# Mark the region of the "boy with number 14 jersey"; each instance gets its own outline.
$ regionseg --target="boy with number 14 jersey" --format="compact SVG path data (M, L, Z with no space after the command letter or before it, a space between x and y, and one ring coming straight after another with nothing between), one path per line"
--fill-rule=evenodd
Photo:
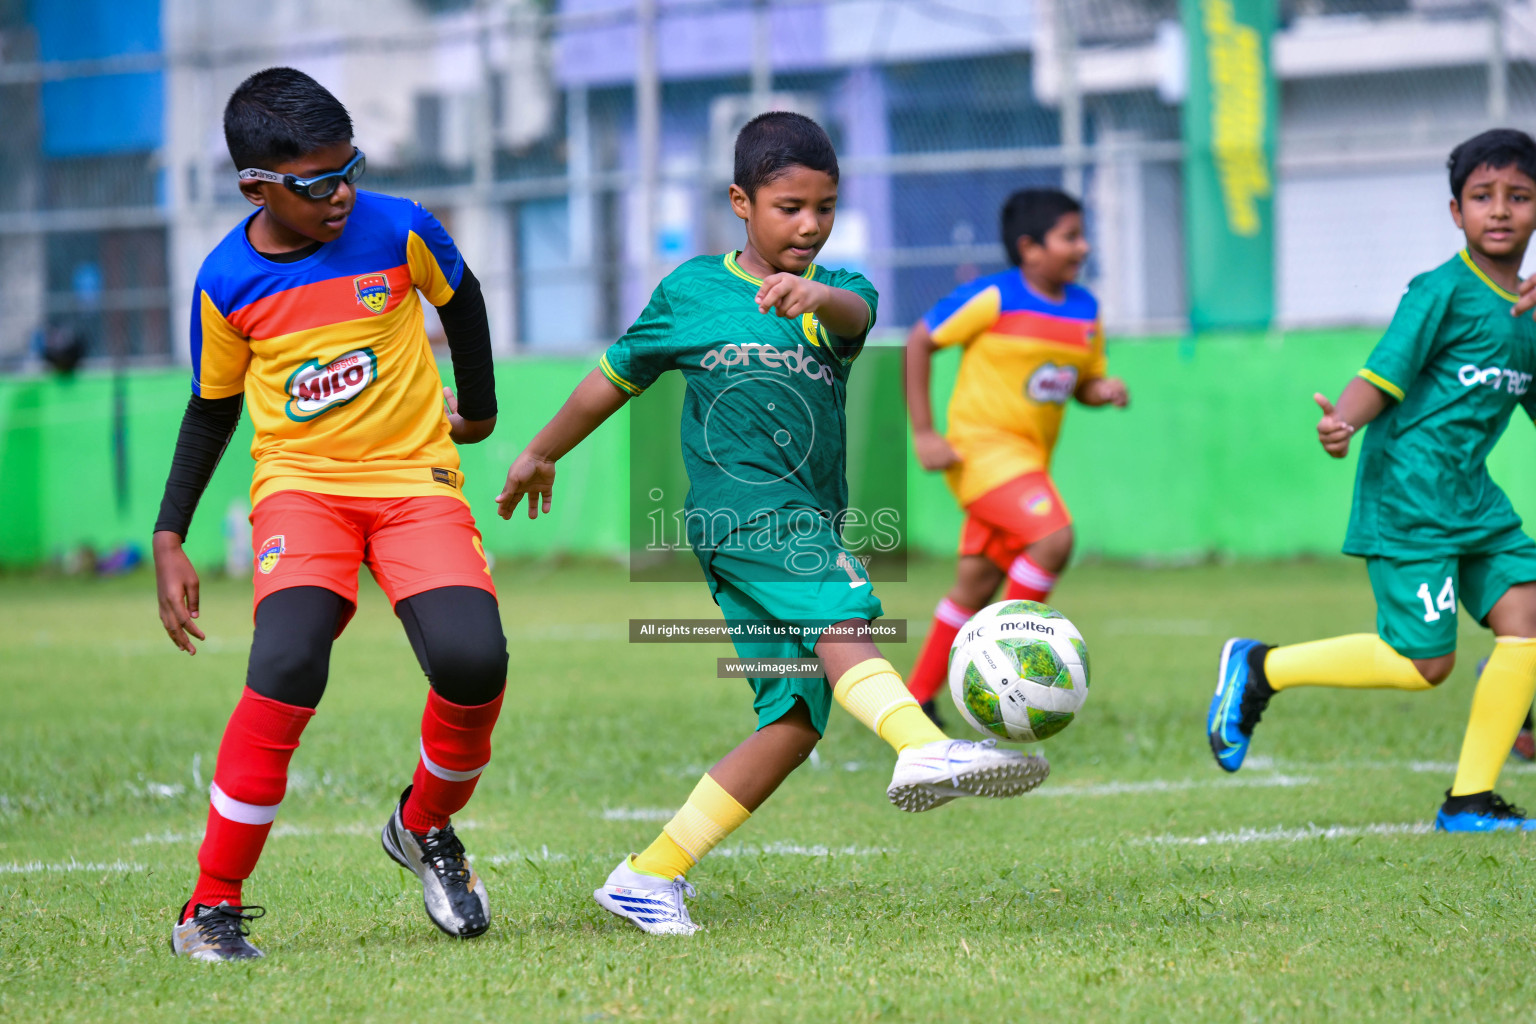
M1331 456L1344 457L1355 430L1370 423L1362 443L1344 552L1364 558L1377 604L1377 632L1275 647L1241 637L1225 644L1208 717L1209 743L1219 765L1229 772L1240 769L1257 723L1275 692L1302 686L1428 690L1447 679L1455 662L1459 604L1496 635L1495 649L1478 680L1456 774L1434 826L1450 832L1536 829L1536 822L1492 791L1536 690L1536 547L1485 465L1517 408L1536 416L1536 323L1512 314L1521 263L1536 224L1536 142L1523 132L1494 129L1461 144L1449 157L1452 217L1466 236L1466 249L1410 283L1385 334L1335 405L1320 394L1319 440Z

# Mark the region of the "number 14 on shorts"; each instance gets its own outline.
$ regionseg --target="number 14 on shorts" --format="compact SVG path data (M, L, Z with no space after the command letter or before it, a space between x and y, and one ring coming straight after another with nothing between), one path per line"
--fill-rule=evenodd
M1435 622L1439 620L1442 612L1456 612L1456 598L1453 577L1447 576L1437 594L1432 599L1431 592L1431 585L1427 582L1420 583L1415 595L1423 602L1425 611L1423 618L1425 622Z

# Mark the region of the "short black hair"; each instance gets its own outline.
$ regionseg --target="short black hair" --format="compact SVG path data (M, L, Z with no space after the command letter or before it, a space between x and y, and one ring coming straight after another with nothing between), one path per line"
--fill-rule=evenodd
M835 182L839 177L837 157L830 139L824 129L809 117L788 111L771 111L754 117L739 131L734 148L734 183L753 199L759 189L784 173L788 167L801 166L828 173Z
M1536 181L1536 141L1526 132L1514 129L1501 128L1489 130L1463 142L1453 149L1447 161L1452 195L1459 202L1467 180L1478 167L1485 166L1495 170L1513 165L1522 173Z
M1083 212L1081 202L1059 189L1029 188L1013 192L1004 203L1001 213L1001 237L1011 264L1020 265L1019 240L1025 236L1037 243L1043 244L1045 237L1066 214Z
M253 167L266 169L337 143L352 140L353 124L343 103L310 76L292 67L271 67L251 75L236 88L226 105L223 124L227 146L237 170Z

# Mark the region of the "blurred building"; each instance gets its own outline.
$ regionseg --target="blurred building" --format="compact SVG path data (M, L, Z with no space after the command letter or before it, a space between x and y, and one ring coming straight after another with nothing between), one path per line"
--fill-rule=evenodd
M271 0L255 6L180 0L0 0L0 289L0 367L22 367L47 332L80 334L96 357L182 359L193 276L204 253L244 214L218 124L224 97L246 73L279 62L310 71L349 105L370 164L366 186L416 196L446 220L489 292L498 349L587 349L623 330L659 273L689 255L737 245L740 231L723 199L734 132L752 112L779 105L819 117L837 142L845 177L837 230L823 260L863 268L883 291L882 325L900 328L955 283L1002 266L995 211L1012 188L1058 182L1085 193L1096 254L1088 272L1118 333L1180 332L1186 321L1180 125L1185 61L1178 0L566 0L551 9L532 0ZM1530 0L1285 0L1272 52L1281 92L1276 200L1277 310L1281 326L1384 322L1409 276L1442 260L1459 244L1446 212L1445 154L1454 142L1493 123L1528 124L1536 112L1536 8Z

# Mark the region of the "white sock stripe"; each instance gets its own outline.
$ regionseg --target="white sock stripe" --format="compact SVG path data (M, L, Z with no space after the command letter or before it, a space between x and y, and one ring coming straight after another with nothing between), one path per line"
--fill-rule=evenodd
M220 816L237 823L249 825L261 825L272 824L282 803L268 806L245 803L228 796L214 781L210 786L210 800L214 809Z
M1020 556L1011 564L1008 575L1011 579L1018 583L1038 589L1049 590L1057 581L1057 575L1046 572L1035 565L1024 556Z
M465 782L476 778L489 765L484 765L468 771L458 771L446 768L436 763L429 757L423 739L420 743L420 755L422 763L429 773L442 780L452 782Z
M904 694L895 699L881 709L874 717L874 728L877 734L886 717L901 707L908 705L916 707L918 703L908 694Z
M935 618L949 626L960 629L976 612L968 611L947 598L943 598L935 608Z

